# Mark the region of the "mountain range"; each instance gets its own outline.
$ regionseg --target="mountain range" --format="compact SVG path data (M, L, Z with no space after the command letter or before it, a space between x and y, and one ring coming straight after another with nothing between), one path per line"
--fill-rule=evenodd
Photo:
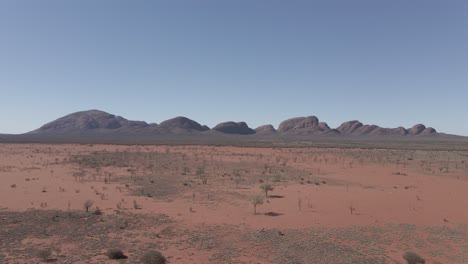
M390 136L406 137L413 136L431 136L440 134L434 128L428 127L422 124L418 124L410 128L399 127L395 128L384 128L374 125L366 125L356 120L345 122L337 128L331 128L326 122L320 122L318 118L314 116L298 117L288 119L280 123L277 129L271 125L263 125L254 129L250 128L245 122L235 122L233 121L223 122L210 129L210 128L186 117L179 116L162 122L160 124L129 120L122 117L111 114L98 110L89 110L70 114L52 121L33 131L26 133L37 135L69 135L104 134L108 133L117 134L140 134L169 135L192 134L215 135L219 134L234 135L248 135L271 136L277 135L290 136L298 135L305 136L309 135L314 136L365 136L369 137Z

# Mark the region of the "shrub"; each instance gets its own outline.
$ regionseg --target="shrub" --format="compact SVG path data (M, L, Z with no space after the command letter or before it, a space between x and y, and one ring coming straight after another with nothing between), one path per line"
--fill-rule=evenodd
M91 200L86 200L83 205L83 208L84 206L86 212L89 212L90 207L95 203Z
M283 177L279 174L275 174L273 177L273 182L277 182L275 183L281 182L282 178Z
M145 264L164 264L166 263L166 259L165 258L160 252L155 250L150 250L152 251L148 251L141 259L142 263Z
M138 204L136 200L134 200L133 203L134 209L142 209L141 205Z
M260 185L260 189L262 189L265 193L265 197L268 197L268 193L269 191L273 191L274 187L270 184L267 183Z
M49 261L52 254L52 251L49 249L46 249L38 251L37 255L42 261L47 262Z
M237 177L234 179L235 185L236 183L236 188L238 188L240 183L241 183L242 179L243 178Z
M258 213L256 211L257 204L258 205L263 204L264 198L263 196L259 195L255 195L250 197L249 198L250 203L254 206L254 214Z
M122 250L118 249L109 249L106 254L109 258L110 259L125 259L127 258L124 254Z
M99 207L96 207L96 208L93 213L96 215L102 215L102 212Z
M413 252L406 252L403 256L403 257L407 262L409 264L425 264L425 260L422 258L417 254Z

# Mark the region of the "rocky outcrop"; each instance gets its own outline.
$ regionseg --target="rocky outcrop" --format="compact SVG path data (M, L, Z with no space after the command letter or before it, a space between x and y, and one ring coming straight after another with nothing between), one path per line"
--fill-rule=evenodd
M430 127L429 127L425 129L419 134L422 135L427 135L436 134L437 132L434 128Z
M337 128L337 129L341 134L346 135L352 135L355 131L363 126L364 125L360 122L356 120L352 120L354 121L349 121L344 123ZM364 128L364 130L366 129L368 128Z
M309 129L314 129L318 127L319 123L319 121L317 117L313 116L310 116L306 117L298 117L289 119L284 121L279 125L278 130L279 133L293 132L298 130Z
M328 124L324 122L319 122L318 127L320 129L325 131L328 130L332 129L328 126Z
M360 122L356 120L350 121L344 123L336 129L343 135L354 136L403 136L410 135L414 136L419 135L430 135L436 133L435 129L431 128L427 128L421 124L416 125L410 129L406 129L402 127L394 128L384 128L374 125L364 125Z
M87 111L83 111L70 114L44 125L38 129L29 133L61 133L80 132L80 133L97 130L113 130L125 128L144 128L149 126L146 122L140 121L133 121L98 110L91 110Z
M298 117L289 119L284 121L280 124L278 129L278 133L293 135L295 134L300 135L305 135L309 134L316 135L332 134L336 134L336 131L330 131L331 129L326 122L319 122L318 118L314 116L308 116L306 117Z
M427 127L422 124L418 124L414 126L409 130L409 134L412 135L418 135L422 133L426 128Z
M248 125L244 122L234 122L230 121L228 122L224 122L217 125L211 130L214 130L223 133L230 134L247 135L254 134L257 132L256 131L248 127Z
M206 126L203 126L199 124L199 123L195 121L185 117L180 116L161 122L157 127L156 125L157 130L164 131L182 130L189 131L206 131L210 129Z
M127 136L136 134L141 132L142 135L166 135L173 134L175 135L187 133L194 134L209 131L210 128L186 117L179 116L162 122L159 125L155 123L148 124L143 121L134 121L98 110L90 110L70 114L46 124L34 131L30 132L32 134L66 134L66 133L83 135L87 133L99 133L104 132L121 133ZM418 124L409 129L403 127L391 128L383 128L376 125L365 125L357 120L345 122L335 129L331 128L326 122L319 122L318 118L314 116L308 116L306 117L295 117L281 122L277 130L271 125L267 125L261 126L253 130L244 122L224 122L219 124L212 129L210 133L202 133L206 136L211 135L211 132L228 134L245 135L249 135L253 134L262 135L307 136L311 135L326 136L370 136L374 137L385 136L419 136L440 135L434 128L428 127L422 124Z
M271 135L275 133L276 132L275 128L271 125L270 124L268 125L264 125L256 128L255 130L256 134L263 135Z

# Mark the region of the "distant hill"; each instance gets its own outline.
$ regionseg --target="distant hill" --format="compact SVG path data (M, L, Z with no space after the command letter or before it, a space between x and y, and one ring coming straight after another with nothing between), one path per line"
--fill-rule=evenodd
M266 125L264 125L256 128L255 131L256 134L263 135L271 135L275 133L276 133L276 129L270 124Z
M132 129L140 129L150 127L145 121L131 121L119 116L114 115L98 110L90 110L88 111L83 111L70 114L44 125L38 129L28 133L40 134L47 133L59 134L70 133L84 133L92 131L102 131Z
M366 125L356 120L345 122L337 128L331 128L326 122L320 122L316 116L297 117L288 119L280 123L277 129L270 125L261 126L255 129L250 128L245 122L236 122L230 121L220 123L211 129L208 127L186 117L179 116L162 122L160 124L129 120L122 117L98 110L89 110L70 114L48 123L37 129L26 134L43 135L58 135L65 136L68 134L74 134L85 135L90 134L95 135L111 133L114 135L118 134L133 135L178 135L185 134L213 136L221 134L232 135L254 135L258 137L267 136L293 137L298 136L325 136L378 137L385 136L400 137L429 136L446 135L439 133L433 128L418 124L410 128L399 127L395 128L384 128L374 125Z
M256 132L256 131L248 127L248 125L244 122L234 122L230 121L228 122L224 122L217 125L213 128L213 130L218 131L222 133L231 134L248 135L257 133Z
M158 125L153 126L155 130L159 131L160 132L175 133L179 132L206 131L210 129L209 127L200 125L198 122L192 120L185 117L179 117L181 116L164 121Z

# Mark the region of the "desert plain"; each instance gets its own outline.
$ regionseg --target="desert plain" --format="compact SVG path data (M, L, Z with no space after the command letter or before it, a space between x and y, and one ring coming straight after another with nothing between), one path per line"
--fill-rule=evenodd
M426 263L468 263L468 151L367 148L333 148L243 147L192 145L167 146L160 145L20 144L0 144L0 263L144 263L142 257L148 250L157 250L172 264L234 263L238 264L339 263L407 263L401 256L410 250L425 258ZM107 255L108 249L121 249L127 258L112 261Z

